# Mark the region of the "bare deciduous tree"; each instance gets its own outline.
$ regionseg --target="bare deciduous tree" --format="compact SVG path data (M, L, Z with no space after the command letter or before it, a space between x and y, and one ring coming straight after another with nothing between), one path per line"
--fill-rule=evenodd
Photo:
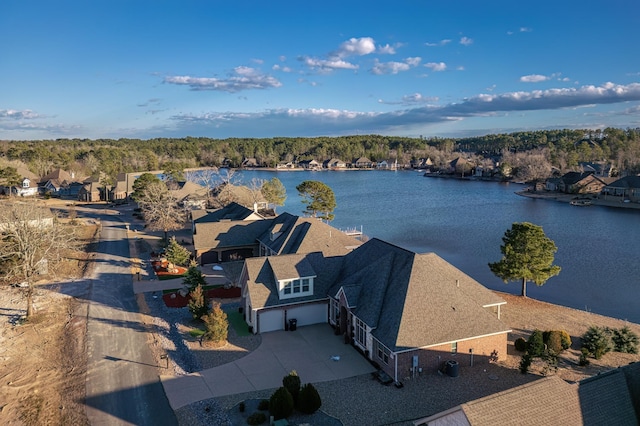
M165 241L167 241L167 235L169 231L180 230L185 221L185 211L178 206L177 200L171 193L164 182L159 181L149 183L137 199L138 204L142 211L145 220L149 229L155 231L163 231Z
M34 202L5 204L0 207L0 258L1 268L8 278L22 280L26 283L27 301L27 319L33 315L33 289L35 276L41 273L46 266L60 259L63 250L75 247L77 240L72 228L59 222L49 209Z

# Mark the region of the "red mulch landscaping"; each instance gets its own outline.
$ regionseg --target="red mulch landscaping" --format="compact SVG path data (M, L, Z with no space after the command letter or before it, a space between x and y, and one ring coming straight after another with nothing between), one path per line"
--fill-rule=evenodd
M238 287L234 287L227 289L221 287L212 289L206 290L206 298L219 298L223 299L230 298L238 298L241 294L241 289ZM176 292L174 293L168 293L163 295L163 300L167 307L181 308L187 306L190 299L189 295L183 296Z

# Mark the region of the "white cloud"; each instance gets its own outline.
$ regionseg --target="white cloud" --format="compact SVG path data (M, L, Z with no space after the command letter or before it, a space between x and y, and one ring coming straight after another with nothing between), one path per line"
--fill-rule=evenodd
M385 101L381 99L377 101L382 104L393 105L411 105L424 104L436 102L440 99L437 97L430 97L424 96L419 93L413 93L415 94L406 95L402 97L400 101Z
M463 45L468 46L474 43L472 39L465 36L464 36L460 39L459 43Z
M528 75L520 77L520 82L533 83L541 82L549 80L551 77L543 75L537 74L530 74L532 75Z
M383 46L378 46L376 52L380 54L395 54L396 52L396 47L387 44Z
M292 70L290 67L286 66L282 66L278 64L274 64L272 67L272 69L276 71L280 71L288 73L292 72Z
M452 40L448 39L444 39L437 42L426 42L425 45L429 47L434 47L447 45L447 44L451 43Z
M369 54L375 52L376 48L374 39L370 37L363 37L361 38L352 38L342 43L341 44L336 52L331 56L336 56L340 58L351 56L360 56Z
M164 83L189 86L191 90L200 91L210 90L234 93L245 90L275 88L282 86L282 83L275 78L264 74L253 68L247 67L236 67L231 75L226 78L213 78L182 76L175 76L165 77Z
M20 111L11 109L0 110L0 119L22 120L29 119L35 119L42 118L42 116L36 113L31 110L24 110Z
M532 29L528 27L522 27L518 30L521 32L532 32Z
M303 57L299 58L304 64L313 69L324 70L324 71L336 69L350 69L354 70L359 68L358 64L354 64L337 58L333 59L321 59L309 57Z
M424 64L424 66L431 69L432 71L437 72L446 71L447 67L446 63L442 62L437 63L433 62L428 63Z
M391 74L396 74L400 72L407 71L412 68L416 66L421 62L421 58L417 57L411 57L406 59L402 62L393 61L381 63L376 59L375 63L371 70L372 73L376 75Z

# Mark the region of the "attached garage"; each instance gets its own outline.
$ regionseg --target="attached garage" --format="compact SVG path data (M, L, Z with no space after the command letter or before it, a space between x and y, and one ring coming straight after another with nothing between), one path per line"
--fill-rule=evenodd
M323 303L324 304L312 304L291 308L287 310L287 318L290 319L296 318L298 326L302 326L328 322L328 305Z
M261 333L280 330L284 329L284 310L274 309L276 310L261 310L257 312L257 324L258 322L257 332Z

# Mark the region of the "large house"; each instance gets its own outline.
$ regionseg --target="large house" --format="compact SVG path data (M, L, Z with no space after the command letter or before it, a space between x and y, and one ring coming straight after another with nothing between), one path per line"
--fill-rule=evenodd
M53 194L59 196L64 196L77 197L83 185L82 181L76 178L75 174L72 171L71 173L61 169L57 169L40 179L39 186L42 192Z
M396 382L418 368L438 369L446 358L458 353L472 353L484 359L502 359L506 354L508 328L499 320L500 306L506 302L465 274L433 253L417 254L377 239L372 239L344 255L330 255L317 252L250 258L246 259L239 283L242 289L242 305L249 325L255 334L285 329L293 319L300 326L327 322Z
M244 259L256 256L271 256L296 253L307 253L318 251L328 255L343 255L362 243L358 240L314 218L305 218L285 213L273 218L266 218L254 210L249 209L237 203L232 203L223 208L207 214L203 212L192 213L193 221L192 227L195 256L200 264L217 263Z
M602 199L617 199L621 201L640 202L640 176L626 176L615 181L603 187L601 193Z

